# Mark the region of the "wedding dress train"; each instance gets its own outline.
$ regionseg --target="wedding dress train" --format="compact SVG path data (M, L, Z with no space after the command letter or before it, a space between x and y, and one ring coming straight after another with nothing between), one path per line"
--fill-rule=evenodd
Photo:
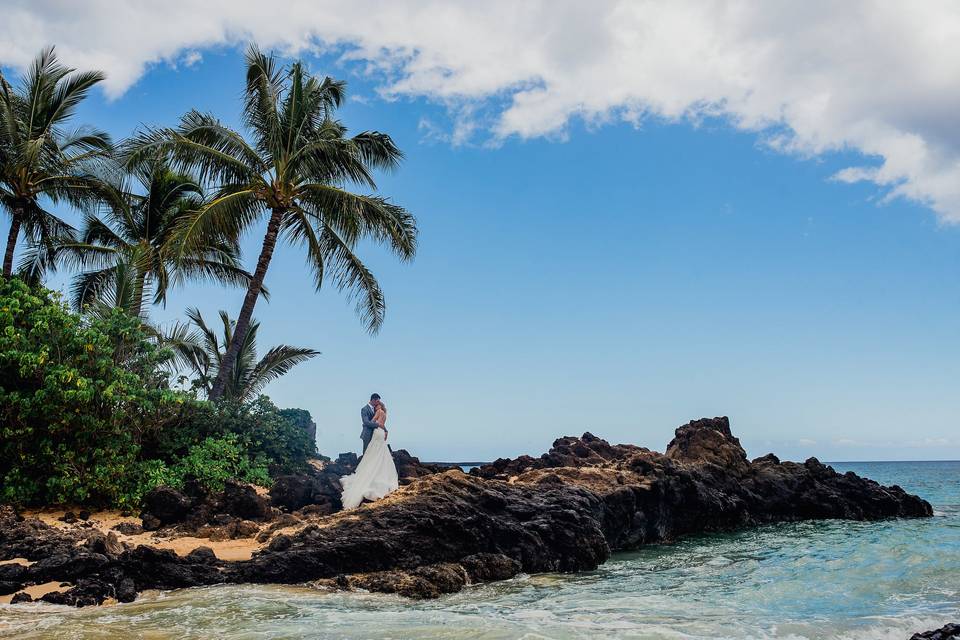
M384 430L379 428L374 430L371 440L355 472L340 479L342 490L342 503L345 510L359 506L364 499L374 501L384 497L398 488L398 477L397 470L385 438Z

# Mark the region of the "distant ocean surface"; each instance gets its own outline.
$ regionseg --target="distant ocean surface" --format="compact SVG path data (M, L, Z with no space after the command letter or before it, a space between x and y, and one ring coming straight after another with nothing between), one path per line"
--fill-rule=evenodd
M76 610L35 605L0 606L0 636L30 639L111 638L253 640L288 638L498 639L623 638L659 640L696 639L846 639L905 640L913 633L960 619L960 462L884 462L880 463L831 463L840 472L851 470L885 484L898 484L933 503L936 514L932 519L861 523L833 521L769 526L734 534L701 536L616 556L596 571L577 575L540 575L472 588L435 601L413 602L386 595L322 593L305 588L248 586L212 587L144 595L133 604Z

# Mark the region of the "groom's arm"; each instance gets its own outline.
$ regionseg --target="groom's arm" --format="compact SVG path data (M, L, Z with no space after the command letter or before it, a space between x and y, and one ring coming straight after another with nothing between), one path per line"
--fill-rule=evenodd
M361 410L362 425L364 428L375 429L381 426L381 425L373 420L374 414L368 411L366 407Z

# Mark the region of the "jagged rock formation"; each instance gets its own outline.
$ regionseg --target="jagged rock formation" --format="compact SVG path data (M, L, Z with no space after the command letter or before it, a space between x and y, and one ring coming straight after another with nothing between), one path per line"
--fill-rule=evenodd
M392 451L393 458L397 468L399 481L400 486L410 484L416 480L437 473L441 473L449 468L442 466L423 463L416 457L403 449Z
M334 461L312 469L308 473L287 475L277 478L270 492L272 505L290 512L308 508L308 513L315 515L325 515L342 510L340 498L342 489L339 479L354 472L358 463L358 456L353 453L343 453ZM399 483L405 485L432 474L441 472L446 469L438 465L425 464L402 448L392 452L398 473Z
M334 461L324 464L318 468L311 468L309 473L282 476L276 479L270 491L271 502L275 506L290 512L312 506L311 511L317 515L326 515L343 509L340 499L341 491L339 478L354 472L358 463L358 456L353 453L343 453Z
M260 527L255 523L273 520L280 513L272 508L268 498L259 494L253 486L235 481L228 481L223 491L212 496L193 488L188 488L186 494L164 485L154 489L144 497L144 510L140 515L142 522L142 530L149 531L173 527L175 532L220 540L234 538L250 537L258 533Z
M724 530L770 522L829 518L870 519L932 516L930 504L896 486L885 487L852 473L840 474L812 458L803 463L781 462L771 454L750 462L724 417L681 425L663 455L634 445L612 445L588 433L580 438L560 438L544 456L501 460L464 475L460 470L426 473L387 498L354 511L323 516L286 534L269 527L261 533L266 546L246 562L222 562L208 549L198 549L186 556L144 546L115 553L109 549L89 546L45 556L34 553L41 562L0 578L11 585L68 579L78 586L53 598L74 604L88 604L92 594L128 597L130 589L169 588L228 582L283 583L314 582L323 588L361 588L427 598L457 590L470 583L508 578L520 572L574 571L594 569L614 552L698 532ZM290 510L329 495L326 467L306 480L280 479L271 494L272 505ZM14 557L24 546L0 533L0 558ZM45 535L20 522L11 525L36 538ZM356 460L337 460L341 472Z
M960 639L960 624L952 623L944 626L939 629L914 634L909 640L956 640Z

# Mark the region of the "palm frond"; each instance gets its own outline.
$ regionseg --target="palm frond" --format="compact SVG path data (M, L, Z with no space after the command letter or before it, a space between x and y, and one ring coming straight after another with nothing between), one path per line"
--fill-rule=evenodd
M281 138L280 116L277 107L283 87L283 69L277 65L276 60L273 56L262 53L256 45L251 44L246 53L246 63L247 67L244 116L245 123L253 135L259 152L264 157L276 161L275 155Z
M62 82L57 83L48 107L49 111L47 115L47 127L52 127L72 116L80 102L87 97L91 88L106 79L105 73L98 71L88 71L86 72L77 72L63 78Z
M321 252L324 256L328 271L332 272L334 282L338 289L347 293L349 297L356 300L356 311L370 334L376 334L382 325L386 308L384 296L378 282L372 273L353 251L353 247L329 227L324 227L318 238Z
M263 212L262 203L251 189L239 189L231 191L224 190L219 193L209 202L199 210L186 212L175 223L173 242L181 248L177 251L177 259L185 257L202 245L207 238L214 237L235 239Z
M259 360L250 372L245 384L243 400L255 395L270 382L287 374L293 367L321 354L313 349L295 347L284 345L272 347L263 358Z
M355 194L336 187L320 184L300 185L300 198L310 212L323 224L331 227L350 244L364 238L387 244L400 259L407 261L414 257L417 248L418 232L415 218L404 209L381 197Z
M75 278L71 286L71 301L74 308L80 310L104 298L111 284L115 285L121 271L119 264L101 269L88 271L80 274Z
M193 110L183 115L179 126L173 133L173 157L181 166L193 168L201 180L208 180L221 183L242 181L247 182L258 180L260 172L267 167L256 151L250 147L240 134L224 125L213 116Z
M220 326L216 329L208 325L197 308L188 308L185 313L191 325L176 324L165 336L166 344L177 352L179 365L192 371L196 377L194 385L209 392L223 362L226 351L234 337L235 323L225 311L219 311ZM320 353L311 349L281 345L271 348L263 358L257 359L257 336L260 325L253 319L242 343L239 356L229 372L226 393L227 397L243 401L258 393L268 383L289 372L291 368Z

